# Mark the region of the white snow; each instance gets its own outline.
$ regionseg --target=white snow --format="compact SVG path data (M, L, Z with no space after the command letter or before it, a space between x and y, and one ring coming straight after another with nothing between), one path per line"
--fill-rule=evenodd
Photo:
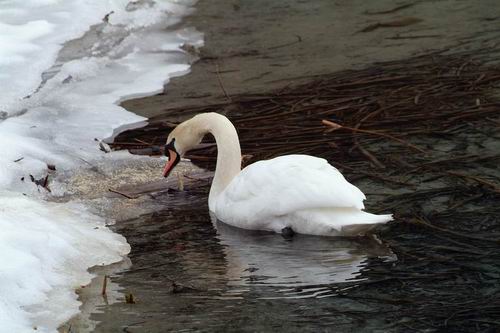
M121 256L129 252L129 247L121 236L114 234L105 227L101 218L87 213L85 208L72 204L57 204L37 201L18 194L2 193L0 248L1 265L0 272L0 320L2 332L15 332L32 331L35 326L40 331L54 331L60 323L72 316L77 309L76 296L71 290L88 283L92 277L85 268L96 265L108 264L121 260Z
M77 37L85 32L89 26L100 22L105 14L111 11L121 2L122 7L125 1L89 1L67 0L49 0L45 1L37 0L25 1L5 0L0 2L0 80L2 88L9 87L0 94L0 109L7 109L28 93L34 90L40 82L40 74L52 65L62 44L67 40Z
M117 130L144 120L117 105L124 99L160 92L170 77L189 71L189 57L179 49L184 42L200 47L202 36L192 29L179 30L171 27L192 11L193 1L158 0L154 1L105 0L1 0L0 5L0 161L0 332L51 332L77 312L79 305L74 289L90 281L89 267L119 261L130 249L124 238L111 232L105 225L110 216L97 216L89 211L96 211L75 202L58 198L30 181L31 175L37 180L46 176L48 163L55 165L58 173L71 173L96 163L113 163L114 153L104 154L96 141L112 137Z

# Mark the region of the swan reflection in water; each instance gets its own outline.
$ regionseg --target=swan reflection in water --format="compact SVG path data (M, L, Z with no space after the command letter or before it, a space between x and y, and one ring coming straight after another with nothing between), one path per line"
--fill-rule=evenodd
M361 270L366 264L366 260L370 257L379 257L390 258L394 255L387 247L372 239L367 237L360 239L322 237L296 234L292 238L287 239L272 232L246 230L234 227L217 220L214 214L210 214L212 223L217 232L217 238L223 248L225 263L225 270L224 275L226 284L229 288L223 296L234 296L240 298L244 293L257 288L261 298L287 298L326 297L335 295L328 285L357 280Z

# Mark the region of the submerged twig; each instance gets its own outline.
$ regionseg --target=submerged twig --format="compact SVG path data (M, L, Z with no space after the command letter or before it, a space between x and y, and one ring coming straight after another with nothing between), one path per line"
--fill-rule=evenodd
M228 101L228 102L232 102L232 98L229 95L224 87L220 74L219 65L217 61L215 64L216 70L216 74L219 85L224 95Z
M108 188L109 192L115 193L123 196L129 199L135 199L138 197L134 197L127 194L111 188Z
M101 293L102 296L106 296L107 292L107 277L108 279L107 275L104 275L103 280L103 284L102 288Z
M369 130L365 130L357 128L353 128L346 126L340 125L336 123L326 120L322 120L322 124L329 126L334 130L340 129L344 129L349 130L355 132L364 133L379 136L387 138L405 145L409 147L422 153L426 153L426 151L420 148L401 139L399 139L391 135L374 131Z

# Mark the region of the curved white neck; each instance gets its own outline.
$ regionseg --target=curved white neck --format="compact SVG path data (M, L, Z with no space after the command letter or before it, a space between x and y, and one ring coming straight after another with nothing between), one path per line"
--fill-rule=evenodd
M215 211L215 203L218 196L229 184L232 180L241 170L241 152L238 135L236 130L232 123L224 116L216 113L208 113L195 116L199 120L205 130L213 135L216 141L217 147L217 158L216 169L209 195L209 207L210 211Z

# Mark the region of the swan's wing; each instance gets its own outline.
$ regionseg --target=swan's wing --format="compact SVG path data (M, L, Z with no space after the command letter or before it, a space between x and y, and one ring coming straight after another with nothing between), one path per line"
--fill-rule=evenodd
M350 207L360 209L364 208L363 201L366 197L358 188L348 182L339 171L323 159L306 155L288 155L269 160L256 162L242 170L222 193L217 200L216 213L221 217L229 212L244 216L275 216L284 215L299 210L315 208L338 207Z

